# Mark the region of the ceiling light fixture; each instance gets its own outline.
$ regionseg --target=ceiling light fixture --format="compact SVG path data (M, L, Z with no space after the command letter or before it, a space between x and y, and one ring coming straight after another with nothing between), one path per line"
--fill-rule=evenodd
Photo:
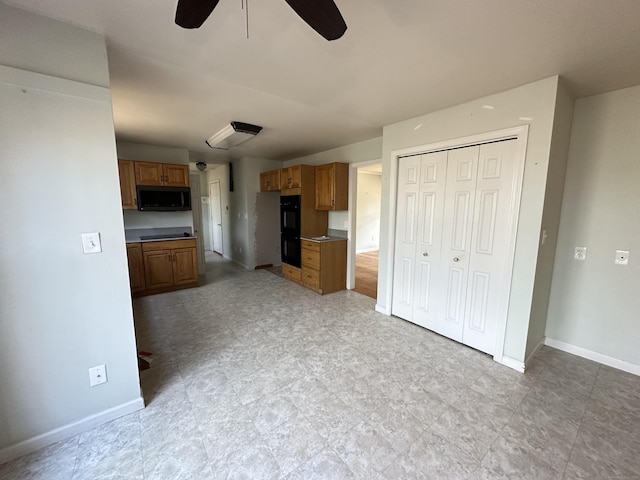
M195 165L198 171L203 172L206 170L207 166L208 165L204 162L197 162Z
M261 126L254 125L242 122L232 121L231 123L209 138L206 142L209 147L217 149L227 150L255 136L262 130Z

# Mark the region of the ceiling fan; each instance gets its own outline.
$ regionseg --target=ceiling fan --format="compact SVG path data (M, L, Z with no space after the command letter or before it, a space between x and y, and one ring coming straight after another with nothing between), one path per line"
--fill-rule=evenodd
M345 33L347 26L339 10L333 0L285 0L294 11L313 29L327 40L334 40L339 38ZM217 5L220 0L179 0L176 11L175 24L187 29L199 28L209 16Z

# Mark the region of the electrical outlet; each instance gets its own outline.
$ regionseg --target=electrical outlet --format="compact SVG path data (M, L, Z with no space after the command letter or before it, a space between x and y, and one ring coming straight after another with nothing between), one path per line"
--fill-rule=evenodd
M89 370L90 386L96 386L107 382L106 367L105 365L100 365L90 368Z
M628 251L617 250L616 253L615 260L615 264L618 265L628 265L630 252Z
M579 260L584 260L586 259L586 255L587 247L575 247L574 259Z

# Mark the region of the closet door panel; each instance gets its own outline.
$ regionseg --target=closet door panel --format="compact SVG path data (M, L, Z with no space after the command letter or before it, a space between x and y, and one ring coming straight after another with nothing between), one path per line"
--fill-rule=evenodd
M468 269L469 277L463 343L492 355L495 351L495 345L498 328L505 318L508 299L509 286L507 282L507 260L506 255L511 241L508 237L510 219L512 218L511 203L514 182L515 168L513 164L515 141L506 141L482 145L479 152L477 183L475 195L474 228L471 240L471 255Z
M396 214L396 230L394 264L392 314L410 321L413 319L414 298L414 278L416 274L415 260L418 229L418 211L420 178L421 156L404 157L399 160L398 183L398 198Z
M447 171L447 151L443 151L421 155L421 160L419 198L417 228L416 259L413 322L433 330L438 312L438 303L441 296L441 287L437 277L440 273L440 258L446 177Z
M441 334L458 341L462 341L465 321L468 273L473 227L473 219L479 147L475 146L448 151L447 177L445 194L441 257L440 280L446 287L442 293L442 306L434 323L434 330Z

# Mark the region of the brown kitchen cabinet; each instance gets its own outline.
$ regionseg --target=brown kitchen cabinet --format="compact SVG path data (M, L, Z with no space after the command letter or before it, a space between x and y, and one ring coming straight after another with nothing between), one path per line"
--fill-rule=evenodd
M260 192L278 191L280 190L281 178L281 170L273 170L275 171L262 172L260 175Z
M142 247L140 243L130 243L126 245L129 270L131 292L136 293L144 291L146 287L145 278L145 273L143 259Z
M346 274L347 244L346 240L335 240L319 242L307 240L301 240L301 281L304 286L321 294L326 294L338 291L346 288Z
M120 186L122 205L123 210L133 209L137 209L136 192L136 185L134 161L128 160L118 160L118 166Z
M291 265L283 263L282 268L282 272L284 277L288 279L297 283L301 283L301 269Z
M141 243L144 271L145 289L143 294L156 293L194 286L198 286L198 275L196 245L196 239L158 241Z
M189 187L189 170L187 165L168 164L152 162L143 162L135 161L135 173L136 185L155 186Z
M292 166L281 169L281 190L284 190L296 188L300 188L302 181L302 165L295 165L297 166Z
M348 187L349 165L344 163L330 163L332 164L321 165L316 167L316 182L315 187L316 199L315 206L316 210L327 211L344 210L348 210Z

